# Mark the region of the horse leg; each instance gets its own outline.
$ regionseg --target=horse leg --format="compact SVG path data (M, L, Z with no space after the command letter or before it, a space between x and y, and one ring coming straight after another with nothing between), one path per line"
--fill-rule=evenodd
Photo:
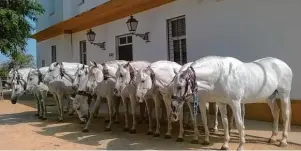
M227 109L227 104L222 103L218 103L218 105L217 105L220 111L221 115L222 123L223 123L224 133L224 143L221 148L223 150L228 150L229 148L229 144L230 138L228 124Z
M155 102L152 100L145 100L145 104L146 108L148 115L147 113L148 117L148 125L149 123L147 135L152 135L153 134L152 127L152 110L153 106L152 108L152 102Z
M180 124L178 139L177 137L176 142L183 142L184 141L183 136L184 132L184 128L183 123L184 125L183 120L183 105L180 109L179 116L179 126Z
M214 114L215 117L213 130L214 134L216 132L218 132L218 108L219 108L217 103L214 103L214 107L215 115Z
M48 92L47 91L43 91L41 92L42 100L41 101L43 110L42 119L42 120L46 120L47 118L46 101L47 103L46 99L47 101L47 94Z
M39 116L40 114L40 102L38 97L34 92L34 97L36 98L36 102L37 112L35 115L35 116Z
M107 131L111 131L111 126L113 122L112 121L112 116L113 112L112 114L113 108L112 104L113 98L113 97L114 96L111 95L107 96L108 111L109 113L109 122L105 129L106 133Z
M288 130L290 130L291 112L290 94L290 91L285 91L281 93L278 90L281 101L282 116L283 120L283 128L284 126L283 132L283 136L281 141L279 145L279 146L283 147L287 146L287 140L288 134Z
M152 95L156 95L154 97L155 110L156 122L156 128L155 132L154 137L160 137L160 127L159 114L160 106L161 102L160 102L161 100L159 95L156 91L155 94Z
M63 107L63 101L62 103L63 99L63 94L59 94L57 95L58 99L58 103L60 108L60 115L58 119L59 122L62 122L63 120L63 114L64 116Z
M240 143L237 149L238 150L243 150L243 145L245 144L245 140L244 125L243 127L244 123L242 122L241 107L241 100L234 100L230 103L232 104L229 104L231 108L234 115L236 126L239 132L240 138Z
M84 132L88 132L89 131L88 128L93 118L94 114L98 112L99 108L100 108L101 98L100 96L97 96L97 98L91 112L91 115L90 115L88 120L83 131Z
M205 132L205 138L203 143L201 144L205 145L209 145L209 135L210 135L208 126L207 117L207 112L206 103L205 101L200 99L200 96L199 99L199 108L201 112L202 120ZM195 120L197 120L196 117Z
M233 129L234 116L232 110L229 105L226 106L227 112L228 124L229 130L229 134L230 134L232 127Z
M199 138L198 140L199 134L198 126L197 124L197 120L196 116L194 116L193 108L191 103L189 102L187 102L188 107L190 112L189 112L191 120L193 124L194 130L194 137L192 141L190 142L193 144L198 144L199 142Z
M61 111L61 107L59 103L58 95L57 94L53 94L54 99L55 99L58 111L58 116L59 114L58 119L59 119Z
M166 113L162 112L162 118L165 113L166 115L166 117L170 117L171 113L171 100L170 98L172 97L164 95L163 98L164 103L166 108L165 109L166 112L164 112ZM171 124L171 118L167 118L168 127L167 132L165 135L165 139L169 139L171 138L172 124L171 126L172 122ZM182 124L181 123L182 127L183 130L183 113L180 114L182 114L182 118L181 116L182 120L180 121ZM180 111L183 112L183 111L184 110ZM163 107L164 109L164 106ZM183 106L182 107L183 109Z
M280 110L275 99L275 97L272 98L268 100L268 104L271 110L273 117L274 121L273 122L273 128L272 135L269 140L268 142L271 143L276 143L276 137L278 134L278 130L279 116Z
M131 108L132 120L133 124L132 122L132 127L130 133L131 134L136 134L136 127L137 123L136 118L136 109L137 101L135 95L136 94L130 94L129 98L130 97ZM143 115L139 115L142 116L143 116ZM139 113L141 114L141 112Z
M69 114L68 112L69 116L73 116L73 115L75 111L72 104L73 104L73 100L68 97L68 104L69 102L68 107L69 109L68 110Z
M126 97L122 97L123 104L125 117L125 123L124 130L126 133L129 129L128 126L128 102L127 104L128 101Z
M114 96L114 106L115 112L114 117L115 115L114 120L114 124L120 124L119 119L119 108L121 100L121 98L116 96Z

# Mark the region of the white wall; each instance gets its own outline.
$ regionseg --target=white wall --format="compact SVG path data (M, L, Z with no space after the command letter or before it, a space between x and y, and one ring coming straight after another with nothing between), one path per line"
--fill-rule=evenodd
M45 29L62 21L67 20L79 14L89 10L93 8L106 2L111 1L109 0L84 0L84 3L83 3L79 5L80 0L36 0L45 8L45 13L39 17L37 24L37 32L41 31ZM54 1L55 5L54 7L55 11L54 15L50 15L49 11L51 4Z
M292 99L301 99L301 94L297 91L301 89L301 72L300 68L301 62L300 58L301 56L301 0L223 0L219 3L214 0L208 0L205 3L200 0L177 0L177 1L134 15L139 22L137 33L150 32L150 43L146 43L138 37L133 37L133 44L134 60L143 60L154 61L168 58L167 55L166 20L177 16L186 15L187 51L188 61L193 61L204 56L211 55L232 56L246 62L269 56L281 59L288 63L292 68L294 75L292 90ZM114 59L107 56L112 52L115 54L116 48L115 40L116 36L128 33L127 27L125 23L128 18L124 18L104 25L92 28L97 35L95 42L106 42L106 49L105 51L87 42L88 61L94 61L101 62ZM79 41L86 39L86 30L72 34L73 52L72 61L79 61ZM41 51L50 51L49 43L54 43L56 38L44 41L43 47L39 44ZM59 57L63 60L70 59L70 55L66 53L68 57L64 59L65 55ZM49 47L42 50L45 46Z

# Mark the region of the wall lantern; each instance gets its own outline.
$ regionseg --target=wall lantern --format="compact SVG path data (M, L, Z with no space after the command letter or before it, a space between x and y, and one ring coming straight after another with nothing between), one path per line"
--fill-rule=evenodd
M146 41L147 42L145 43L150 42L149 39L149 32L143 33L145 34L135 33L138 26L138 21L132 16L130 16L130 20L129 18L127 22L126 22L128 29L129 30L131 34L139 37Z
M93 43L94 39L95 41L95 35L96 37L95 31L94 33L91 29L89 30L88 30L86 34L87 36L87 38L90 43L98 46L104 50L105 50L105 42L99 43Z

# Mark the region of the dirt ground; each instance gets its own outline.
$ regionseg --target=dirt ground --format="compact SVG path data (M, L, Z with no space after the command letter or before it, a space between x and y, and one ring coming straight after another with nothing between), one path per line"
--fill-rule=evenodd
M164 139L164 134L166 127L162 126L161 137L157 138L146 135L147 129L147 124L139 124L137 127L137 134L130 134L127 132L123 132L123 124L124 118L120 118L121 124L113 124L111 132L104 132L104 118L101 117L93 120L90 128L90 132L86 133L81 132L83 125L80 124L76 116L71 117L66 114L65 117L64 122L60 123L56 122L57 114L57 110L55 106L48 106L49 115L47 121L41 121L34 116L35 112L35 100L27 101L23 100L18 102L18 104L13 105L7 100L2 100L0 103L0 150L13 149L24 149L31 150L38 149L42 150L49 149L70 150L68 149L80 150L84 149L88 150L92 149L123 150L135 149L136 150L177 150L200 149L218 149L221 147L223 140L223 134L222 129L216 134L211 134L210 139L212 143L208 146L203 146L200 144L190 144L192 132L191 130L185 131L184 143L175 142L178 132L178 124L174 123L173 128L173 135L171 139ZM243 149L250 150L301 150L301 127L292 126L292 132L289 133L289 144L287 147L283 148L277 146L278 144L267 144L268 139L271 134L271 123L246 120L246 143ZM230 149L236 149L238 145L238 136L236 130L232 130L231 136ZM200 142L203 140L205 134L201 133ZM280 139L282 134L279 131L278 138Z

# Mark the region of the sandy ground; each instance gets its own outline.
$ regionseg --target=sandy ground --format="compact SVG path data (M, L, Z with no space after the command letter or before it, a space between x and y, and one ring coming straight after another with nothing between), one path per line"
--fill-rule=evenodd
M48 107L49 115L47 121L41 121L34 116L35 110L34 105L35 101L19 101L17 105L13 105L7 100L2 100L0 103L0 150L9 149L74 149L78 150L87 149L106 149L111 150L115 149L124 150L132 149L141 150L172 150L195 149L218 149L221 147L223 140L223 134L222 129L216 134L212 134L210 138L212 143L208 146L203 146L200 144L190 144L192 132L191 130L185 131L185 141L180 143L175 141L178 133L178 124L173 124L173 134L172 139L167 140L163 138L166 127L162 125L160 138L156 138L146 135L147 129L147 124L139 124L137 130L137 134L130 134L127 132L123 132L123 117L120 118L121 124L113 124L111 132L104 132L104 128L105 126L103 117L93 120L90 132L86 133L81 132L83 127L75 116L71 117L66 114L63 124L56 122L57 115L55 106ZM279 144L268 144L267 142L271 132L271 123L246 120L246 143L243 149L270 150L301 150L301 127L292 126L292 132L289 133L289 144L287 147L283 148L276 146ZM236 149L238 145L238 139L237 130L232 130L231 137L230 149ZM205 134L201 133L200 142L203 140ZM282 133L279 133L278 138L280 139Z

